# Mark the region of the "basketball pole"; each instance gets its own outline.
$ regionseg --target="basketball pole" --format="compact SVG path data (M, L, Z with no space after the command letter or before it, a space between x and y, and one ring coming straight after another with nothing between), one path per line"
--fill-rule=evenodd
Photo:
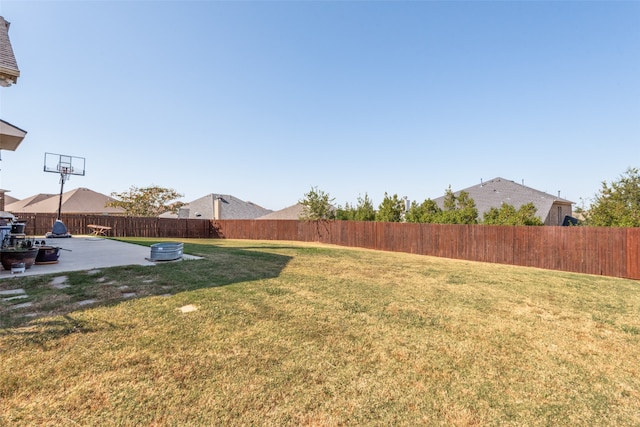
M66 168L62 168L60 174L61 175L60 180L61 185L60 189L59 202L57 217L57 220L61 220L61 213L62 199L64 183L65 183L67 176L66 172Z

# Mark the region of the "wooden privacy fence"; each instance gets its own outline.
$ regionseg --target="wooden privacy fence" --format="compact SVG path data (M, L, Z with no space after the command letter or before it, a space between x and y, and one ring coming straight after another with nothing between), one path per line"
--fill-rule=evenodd
M344 246L410 253L457 259L535 267L547 269L636 279L640 279L640 228L584 227L554 227L546 226L534 227L420 224L344 221L324 221L317 222L270 220L217 220L214 227L220 237L238 239L312 241Z
M527 266L556 270L636 279L640 279L640 228L584 227L526 227L504 226L417 224L346 221L250 220L223 220L152 218L96 215L62 214L62 219L71 234L89 234L89 223L112 227L107 234L112 237L189 238L227 238L236 239L314 241L343 246L409 253L475 261ZM56 214L20 214L19 219L28 221L24 230L27 235L42 236L51 231Z
M185 219L163 218L133 217L105 215L63 214L61 218L70 233L74 235L87 234L91 232L87 225L94 224L112 227L106 235L112 237L140 237L161 238L166 237L181 238L205 238L212 237L213 233L211 221L204 219ZM26 220L25 235L42 236L51 231L57 216L56 214L24 214L20 213L17 220Z

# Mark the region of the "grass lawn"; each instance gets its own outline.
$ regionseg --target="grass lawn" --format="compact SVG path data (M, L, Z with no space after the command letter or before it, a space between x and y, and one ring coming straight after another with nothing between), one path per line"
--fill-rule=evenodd
M640 426L640 282L603 277L301 243L212 240L184 240L186 253L203 256L203 260L162 264L153 267L131 266L68 274L67 287L58 289L50 284L54 276L24 277L0 281L0 290L24 288L32 307L15 310L0 302L0 425L20 426L125 425L296 425L319 426L356 425L520 425ZM79 301L95 300L94 305L78 306ZM149 245L151 240L127 239Z

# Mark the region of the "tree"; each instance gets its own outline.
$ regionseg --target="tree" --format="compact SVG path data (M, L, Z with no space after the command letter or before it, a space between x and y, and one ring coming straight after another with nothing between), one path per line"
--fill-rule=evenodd
M427 199L419 205L414 201L411 205L408 212L406 214L406 222L415 223L437 223L442 211L434 201L430 199Z
M600 191L595 197L594 203L590 207L586 220L587 225L596 226L635 227L640 227L640 174L638 168L630 168L617 180L608 185L606 181L602 181L602 187Z
M163 213L168 212L177 213L178 209L185 204L175 200L184 196L178 193L174 190L157 186L152 186L141 188L135 186L131 186L129 191L121 193L113 192L111 196L114 200L107 203L106 206L111 207L118 207L124 209L125 213L130 216L155 217Z
M542 221L536 214L537 210L533 203L528 203L521 206L517 211L513 205L503 203L500 208L491 207L483 216L483 224L490 225L508 225L521 226L530 225L532 226L543 225Z
M303 205L303 212L300 216L301 219L310 220L326 220L335 219L335 209L332 204L334 199L330 198L330 195L321 190L316 187L312 187L310 191L304 195L304 198L298 202Z
M456 199L457 204L456 209L457 215L456 219L456 223L461 224L477 224L478 212L474 200L470 197L468 193L464 191L461 191Z
M473 224L477 223L478 212L474 201L467 192L461 191L457 197L449 187L446 191L443 202L443 208L440 208L434 200L428 199L419 205L414 201L406 215L406 222L445 224Z
M467 192L461 191L458 196L454 194L450 186L446 191L443 203L443 209L436 222L450 224L473 224L477 223L478 212L474 201Z
M338 208L336 212L336 218L342 220L369 221L375 221L375 211L371 200L369 198L366 192L364 198L358 197L356 206L354 207L348 203L346 204L344 208Z
M352 206L348 203L346 203L344 208L340 206L336 209L336 219L341 220L354 220L356 208Z
M404 201L399 198L397 194L394 194L391 198L385 191L385 195L383 200L379 207L378 211L375 216L375 221L386 222L401 222L403 218L403 214L405 209L405 205Z
M359 221L374 221L376 214L372 202L366 192L364 198L358 196L357 202L357 206L355 210L354 220Z

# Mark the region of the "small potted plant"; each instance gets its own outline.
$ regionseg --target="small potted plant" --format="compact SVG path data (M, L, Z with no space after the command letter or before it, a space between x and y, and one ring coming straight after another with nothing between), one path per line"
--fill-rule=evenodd
M13 247L5 247L0 250L0 261L4 269L10 271L13 264L20 263L24 263L25 269L29 269L35 262L39 249L33 246L31 241L26 239L16 243Z

